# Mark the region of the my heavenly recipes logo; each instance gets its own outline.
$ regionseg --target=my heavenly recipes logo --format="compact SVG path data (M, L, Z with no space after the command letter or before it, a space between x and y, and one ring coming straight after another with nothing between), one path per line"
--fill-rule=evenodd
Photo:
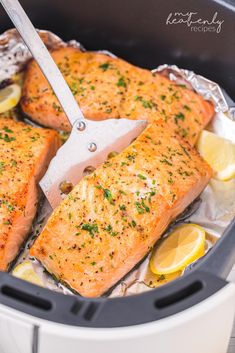
M176 12L174 13L170 13L167 18L166 21L166 25L172 25L183 24L187 26L192 32L213 32L220 33L222 28L222 24L224 23L224 20L220 19L218 19L218 13L216 12L212 15L210 19L204 19L199 16L197 12L188 12L184 13L180 12Z

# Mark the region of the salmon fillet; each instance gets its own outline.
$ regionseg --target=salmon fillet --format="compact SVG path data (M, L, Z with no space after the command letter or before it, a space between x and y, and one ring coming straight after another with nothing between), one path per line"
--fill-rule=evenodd
M111 57L101 53L83 52L75 48L68 47L55 50L51 54L60 69L87 119L98 120L113 118L145 119L151 122L156 121L160 117L172 125L174 129L192 145L194 144L200 131L208 124L214 113L213 105L204 99L193 91L174 83L160 74L136 67L120 59ZM35 61L31 61L28 66L24 82L21 104L23 111L35 121L43 125L66 131L70 130L70 126L62 109L51 89Z
M171 129L167 125L162 119L149 125L143 133L126 149L115 157L107 161L94 172L80 181L69 195L54 211L43 230L30 250L30 254L38 259L48 271L82 295L88 297L96 297L102 295L115 284L135 266L149 251L154 244L160 237L171 221L178 215L200 194L207 184L212 174L211 169L193 148Z
M38 193L37 184L44 173L59 144L58 134L54 131L40 128L35 128L20 122L16 122L10 119L5 119L1 118L0 121L0 271L6 271L9 267L10 263L15 259L20 247L26 238L32 224L33 219L36 213L36 209L38 200Z

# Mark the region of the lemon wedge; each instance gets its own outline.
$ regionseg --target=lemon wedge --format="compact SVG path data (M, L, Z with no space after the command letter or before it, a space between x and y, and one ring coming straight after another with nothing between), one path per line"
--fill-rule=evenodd
M21 93L21 87L17 84L12 84L0 90L0 113L3 113L15 107L18 103L20 99Z
M150 268L153 273L160 275L165 275L172 274L179 271L184 269L188 265L205 254L205 237L206 235L204 229L199 226L195 224L184 224L184 225L176 227L160 244L153 252L150 261Z
M43 286L42 280L40 278L36 273L30 261L26 261L16 266L12 272L12 275L16 277L32 283L36 284L40 286Z
M235 144L234 144L228 140L218 136L211 132L203 130L198 140L197 145L198 150L201 155L208 163L212 168L214 172L214 177L218 180L226 181L231 179L235 177Z

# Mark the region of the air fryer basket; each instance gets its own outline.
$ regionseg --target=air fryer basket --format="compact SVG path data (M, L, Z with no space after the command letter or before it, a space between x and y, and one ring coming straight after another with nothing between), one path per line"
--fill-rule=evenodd
M139 66L151 68L164 63L173 64L193 70L219 83L232 98L232 94L235 90L235 68L234 64L235 56L234 36L235 30L235 0L226 1L218 0L166 0L99 0L99 7L96 0L60 0L42 1L22 0L22 4L37 27L50 30L59 35L64 39L76 38L84 44L87 49L108 49L123 58ZM70 325L92 327L117 327L133 325L158 320L186 309L200 302L218 291L227 283L225 279L235 262L235 219L226 230L216 244L199 263L182 277L162 287L138 295L120 298L106 298L90 299L56 293L15 278L6 273L0 273L0 303L37 317ZM224 20L223 27L220 33L213 34L192 32L183 25L166 25L166 19L169 13L180 12L197 12L199 16L210 19L215 12ZM1 33L12 26L2 8L0 10L1 21L0 26Z

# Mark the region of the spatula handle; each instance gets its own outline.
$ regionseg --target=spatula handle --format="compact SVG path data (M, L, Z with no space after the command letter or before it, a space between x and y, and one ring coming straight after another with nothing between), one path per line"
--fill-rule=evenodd
M62 107L71 125L73 125L76 121L85 119L71 91L61 73L35 29L18 0L0 0L7 13L30 51L50 84Z

